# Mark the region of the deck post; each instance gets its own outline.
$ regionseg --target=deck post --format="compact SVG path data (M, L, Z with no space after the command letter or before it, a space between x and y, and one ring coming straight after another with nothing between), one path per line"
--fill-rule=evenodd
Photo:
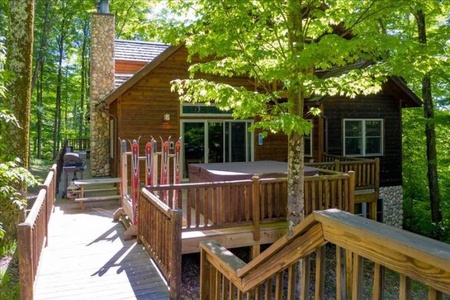
M20 295L20 300L32 300L34 292L33 288L34 286L34 277L35 273L34 268L32 245L33 245L32 240L31 224L25 222L18 224L18 242L19 264Z
M377 204L379 196L379 188L380 168L380 160L379 158L375 158L375 164L373 173L375 186L374 184L374 191L375 195L374 196L374 200L370 205L370 218L375 221L377 220Z
M353 280L353 254L350 250L346 250L345 254L346 260L345 258L346 268L346 287L347 285L346 291L346 295L352 295ZM348 200L349 198L348 206L347 208L350 213L354 214L354 208L355 204L354 203L355 181L355 172L353 171L349 171L348 173L349 177L348 192Z
M252 259L260 254L260 180L259 176L252 176L252 193L253 221L253 238L255 243L252 247L252 251L251 255Z
M126 140L122 140L120 141L121 149L120 171L120 175L121 181L119 184L120 188L120 208L119 208L114 212L113 216L113 220L115 221L119 221L122 215L127 213L124 209L125 203L127 200L125 196L128 194L128 189L127 172L128 168L127 161L127 151L126 153L127 147Z
M202 247L200 247L200 299L212 299L210 291L212 274L212 267L207 258L207 251Z
M354 204L355 192L355 172L353 171L349 171L348 173L349 177L348 192L348 198L349 200L347 205L348 205L347 209L350 213L354 214L354 208L355 202Z
M341 172L340 167L340 161L337 159L335 159L334 162L334 171L339 172Z
M170 255L172 256L170 268L169 272L171 277L169 280L170 294L170 299L179 299L181 294L181 271L182 263L181 265L182 249L182 234L181 230L182 224L182 210L176 209L171 211L171 227L172 237L173 241Z

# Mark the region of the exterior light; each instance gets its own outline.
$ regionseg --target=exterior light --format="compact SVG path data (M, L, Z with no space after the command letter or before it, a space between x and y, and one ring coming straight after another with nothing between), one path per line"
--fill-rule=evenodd
M169 113L165 113L163 116L163 120L166 121L170 121L170 114Z

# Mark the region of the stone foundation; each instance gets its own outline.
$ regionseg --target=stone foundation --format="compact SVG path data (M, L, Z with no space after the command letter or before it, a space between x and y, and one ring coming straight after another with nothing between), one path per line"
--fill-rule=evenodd
M109 161L110 157L109 148L109 115L108 111L104 109L102 104L99 108L98 104L102 102L105 96L111 92L114 88L114 73L115 73L114 60L115 19L113 14L95 13L92 19L91 42L91 51L90 62L91 66L90 103L90 138L91 142L90 153L90 164L92 176L109 176L110 172Z
M403 218L403 195L402 186L392 186L388 187L381 187L380 190L379 198L383 200L383 223L392 226L399 228L402 228Z

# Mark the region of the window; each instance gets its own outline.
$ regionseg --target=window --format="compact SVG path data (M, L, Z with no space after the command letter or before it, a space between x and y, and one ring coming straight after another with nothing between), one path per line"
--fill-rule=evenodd
M181 106L181 115L184 116L219 116L217 115L226 116L231 116L231 111L222 111L217 108L216 105L212 104L208 105L202 104L198 104L182 103Z
M344 119L344 155L351 156L362 156L383 155L383 120L379 119Z
M188 165L191 163L209 163L240 162L253 161L253 135L248 129L252 124L251 120L242 121L236 120L202 119L204 120L182 120L182 134L184 142L183 148L184 168L183 178L188 178Z
M313 156L312 145L312 138L313 128L311 127L310 133L304 135L304 156L307 157L311 157ZM312 120L309 120L307 121L312 122Z

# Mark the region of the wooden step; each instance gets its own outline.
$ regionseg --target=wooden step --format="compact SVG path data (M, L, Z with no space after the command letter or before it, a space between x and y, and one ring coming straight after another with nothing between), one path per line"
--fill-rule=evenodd
M108 196L95 196L89 197L75 198L75 202L79 202L82 210L84 209L84 202L88 202L105 201L119 199L121 198L121 195L112 195Z
M85 194L88 193L103 192L112 191L116 191L119 189L116 187L112 187L108 188L102 188L92 189L88 189L86 190L85 188L84 192Z

